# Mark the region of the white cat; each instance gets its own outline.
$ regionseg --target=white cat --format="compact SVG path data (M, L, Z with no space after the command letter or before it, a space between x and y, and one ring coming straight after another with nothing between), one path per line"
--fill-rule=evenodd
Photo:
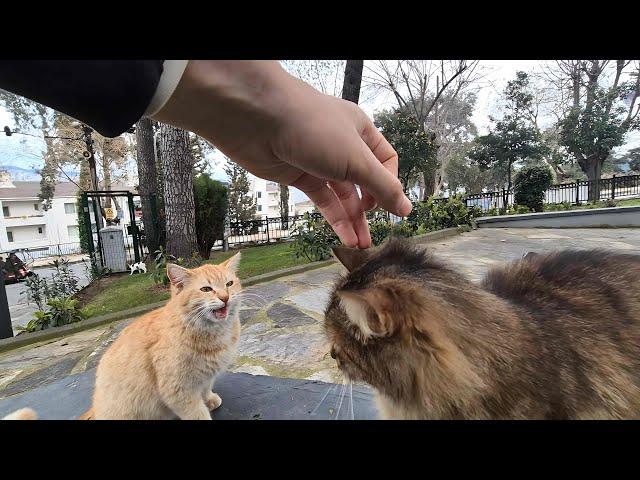
M131 275L136 271L147 273L147 269L145 263L141 262L139 262L128 266L131 270L130 276Z

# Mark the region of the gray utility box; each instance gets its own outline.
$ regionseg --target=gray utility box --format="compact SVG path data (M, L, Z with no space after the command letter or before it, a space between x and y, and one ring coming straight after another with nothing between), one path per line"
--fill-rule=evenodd
M121 228L116 226L109 226L101 229L99 233L103 252L103 267L109 269L113 272L122 272L127 271L126 253L125 249L123 232Z

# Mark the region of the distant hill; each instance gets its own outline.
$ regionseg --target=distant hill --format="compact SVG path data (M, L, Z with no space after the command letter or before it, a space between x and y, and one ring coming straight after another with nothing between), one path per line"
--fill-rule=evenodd
M0 164L0 170L5 170L9 172L13 181L41 181L41 176L35 169L21 167L13 165L6 165ZM79 171L68 169L70 170L65 170L66 174L71 178L75 180L79 175ZM62 181L68 181L61 173L58 178Z
M30 169L16 166L8 165L0 165L0 169L8 171L10 173L12 180L17 181L40 181L41 177L34 169Z

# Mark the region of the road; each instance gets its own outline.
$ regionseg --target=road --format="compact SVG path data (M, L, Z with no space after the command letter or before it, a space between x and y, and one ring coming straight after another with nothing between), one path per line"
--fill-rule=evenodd
M37 309L36 305L28 302L26 293L27 289L24 282L20 282L14 284L6 285L6 292L13 326L24 325L31 319L33 314ZM70 269L78 278L80 287L88 284L88 280L85 271L85 264L82 262L70 264ZM50 278L55 271L54 267L40 267L33 270L40 276L46 278Z

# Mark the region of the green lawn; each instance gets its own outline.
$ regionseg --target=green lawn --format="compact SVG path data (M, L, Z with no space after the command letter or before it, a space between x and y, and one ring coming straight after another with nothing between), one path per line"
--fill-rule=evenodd
M108 278L104 283L104 289L98 293L83 306L82 310L89 317L117 312L134 307L159 302L169 298L169 293L157 287L153 281L150 270L148 274L123 275L118 277ZM242 249L242 255L238 273L239 278L243 279L294 266L309 263L306 258L295 259L289 243L279 243L266 246L259 246ZM226 252L214 252L207 263L219 263L235 254L237 250Z
M617 207L632 206L640 206L640 199L627 199L623 200L616 200ZM571 209L583 209L604 208L608 205L606 201L600 201L593 204L588 204L579 206L579 207L575 206Z
M622 200L618 203L618 206L640 206L640 198L636 199Z
M571 205L570 211L571 210L588 209L603 208L607 207L608 201L600 201L593 204L589 203L580 205L581 206ZM640 198L631 199L617 200L615 202L616 206L621 207L636 206L640 206ZM555 209L556 205L550 204L545 204L544 211L562 211L565 209ZM561 206L563 204L558 204Z
M241 250L242 255L238 273L238 277L241 279L252 277L274 271L308 263L310 262L305 258L296 259L293 254L289 243L279 243L271 245L246 248ZM236 251L230 251L228 252L214 252L206 263L218 264L238 252Z

